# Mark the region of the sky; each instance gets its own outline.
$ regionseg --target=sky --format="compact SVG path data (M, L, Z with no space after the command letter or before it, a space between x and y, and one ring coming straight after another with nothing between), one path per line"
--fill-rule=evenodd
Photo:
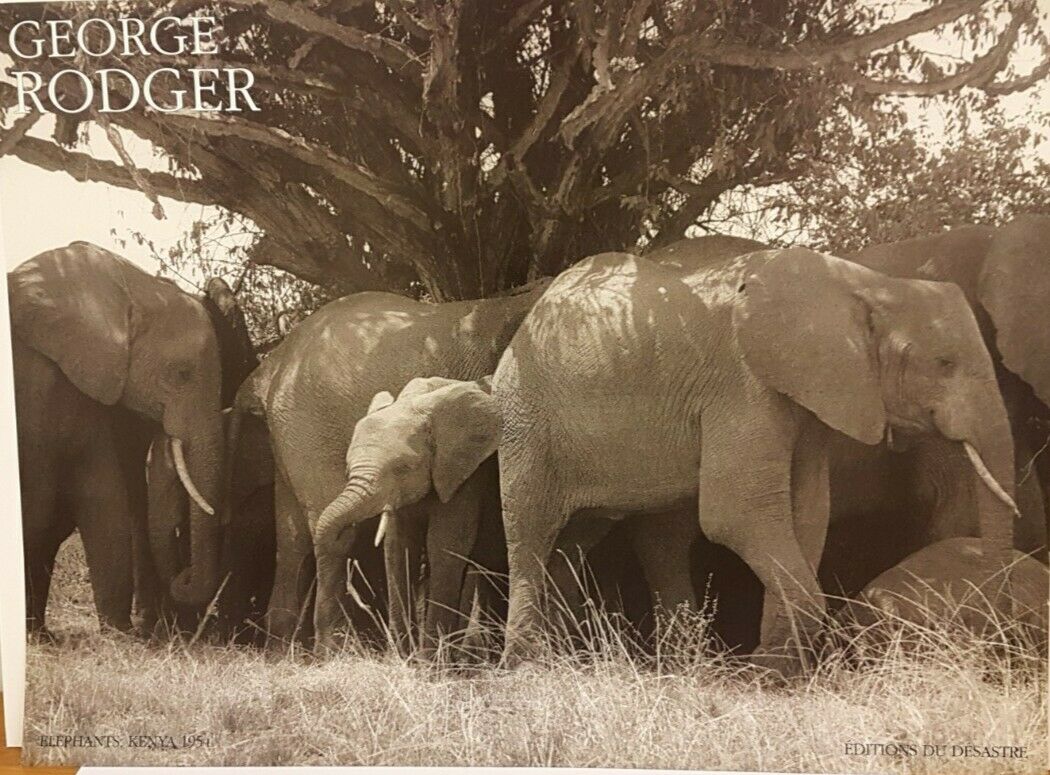
M158 220L152 214L152 203L140 192L99 183L79 183L64 172L49 172L9 156L0 157L0 243L5 271L46 250L65 245L75 240L89 241L123 255L153 273L159 268L148 247L138 245L128 238L132 231L142 232L160 248L175 244L194 222L209 212L209 208L161 198L166 218ZM77 148L103 159L114 159L113 152L97 127L93 127L87 147ZM152 166L148 149L130 144L129 150L141 166ZM39 121L36 136L47 136L53 126L53 119Z
M138 245L128 238L131 231L138 231L154 242L161 252L179 240L193 223L209 212L207 207L161 199L166 217L160 221L151 214L152 205L143 194L103 184L77 182L63 172L48 172L7 156L0 158L0 251L5 271L43 251L65 245L74 240L86 240L119 253L151 272L159 268L148 247ZM1045 83L1025 93L1013 95L1004 103L1008 114L1022 118L1037 104L1047 109L1050 90ZM908 111L918 120L923 120L935 134L940 121L939 111L929 102L914 100ZM93 126L87 147L77 148L100 158L114 160L115 156L101 130ZM128 138L125 142L139 166L157 168L157 161L144 143ZM1040 53L1033 48L1016 52L1012 60L1021 72L1027 72L1040 60ZM33 136L48 137L54 121L49 117L39 122L32 132ZM944 43L928 39L920 42L943 50ZM1037 0L1041 10L1050 10L1050 0ZM1050 159L1050 147L1040 149L1040 154ZM905 11L915 12L917 5Z

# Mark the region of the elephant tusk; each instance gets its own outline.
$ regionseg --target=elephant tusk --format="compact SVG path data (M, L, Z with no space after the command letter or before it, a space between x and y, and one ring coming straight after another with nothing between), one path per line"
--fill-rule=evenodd
M978 451L968 442L963 442L964 449L979 478L999 500L1012 510L1016 518L1022 517L1015 502L997 481L988 469Z
M379 548L385 537L392 512L392 508L386 507L383 511L381 516L379 525L377 529L374 541L374 546Z
M210 516L214 516L215 512L203 497L194 484L188 472L184 458L181 439L171 437L170 441L172 454L177 472L180 480L187 493L200 509Z

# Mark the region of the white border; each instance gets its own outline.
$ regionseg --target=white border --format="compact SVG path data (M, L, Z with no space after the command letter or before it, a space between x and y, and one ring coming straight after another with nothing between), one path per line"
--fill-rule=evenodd
M0 537L0 647L6 743L8 747L18 747L22 745L24 706L26 645L21 511L10 326L7 287L7 273L3 270L0 281ZM0 266L7 266L2 230L0 230ZM2 222L2 203L0 203L0 222Z

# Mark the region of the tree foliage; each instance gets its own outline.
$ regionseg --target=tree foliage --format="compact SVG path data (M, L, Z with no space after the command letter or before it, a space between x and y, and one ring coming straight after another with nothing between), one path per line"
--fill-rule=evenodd
M1046 152L1050 139L1046 126L1049 113L1011 121L993 106L987 106L962 126L943 126L931 135L920 123L901 121L899 115L883 116L879 122L858 124L845 114L829 120L822 133L824 140L802 176L767 189L744 191L729 199L705 225L713 230L730 229L777 245L800 244L842 255L873 245L926 235L964 224L1000 224L1022 213L1050 213L1050 166Z
M245 250L250 262L278 267L334 291L389 289L443 300L483 295L559 269L587 254L677 240L729 190L814 179L829 142L828 116L862 121L887 94L1004 94L1026 88L1046 75L1050 61L1018 73L1010 58L1020 45L1046 47L1034 2L975 0L874 4L860 0L325 0L292 3L287 0L173 0L161 5L129 1L75 6L81 15L215 15L223 53L206 65L248 65L259 81L262 112L235 115L160 115L141 109L103 116L94 110L60 120L53 139L33 136L33 117L8 116L0 150L42 167L222 208L253 223L258 235ZM128 157L119 163L93 159L76 145L78 123L108 121L115 144L124 132L143 138L161 151L169 171L136 169ZM948 66L921 48L924 34L953 35L970 56ZM0 8L2 38L18 19L55 17L72 6L45 4ZM10 87L0 89L0 104L11 99ZM102 58L90 67L122 65ZM156 68L157 58L133 66ZM936 184L931 157L929 187Z

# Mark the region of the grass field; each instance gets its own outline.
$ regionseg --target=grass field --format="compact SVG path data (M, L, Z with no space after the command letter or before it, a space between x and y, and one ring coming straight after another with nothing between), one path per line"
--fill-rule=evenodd
M831 652L810 675L786 683L770 681L742 663L730 663L690 644L666 643L659 658L634 656L612 628L601 639L600 652L585 661L552 653L538 664L508 672L486 667L467 672L423 666L354 648L328 660L206 644L151 646L131 637L97 634L84 575L73 554L65 558L52 605L59 644L31 644L28 660L26 752L32 763L154 764L535 765L770 770L792 772L1043 772L1047 761L1046 660L1032 649L1005 651L989 643L929 630L915 631L860 662ZM111 735L121 745L105 748L42 747L41 735ZM1025 746L1024 757L994 759L964 755L964 746ZM131 748L131 742L167 745L167 740L143 741L139 735L172 736L176 749ZM893 744L889 752L865 754L858 744ZM185 747L182 735L202 735L207 745Z

